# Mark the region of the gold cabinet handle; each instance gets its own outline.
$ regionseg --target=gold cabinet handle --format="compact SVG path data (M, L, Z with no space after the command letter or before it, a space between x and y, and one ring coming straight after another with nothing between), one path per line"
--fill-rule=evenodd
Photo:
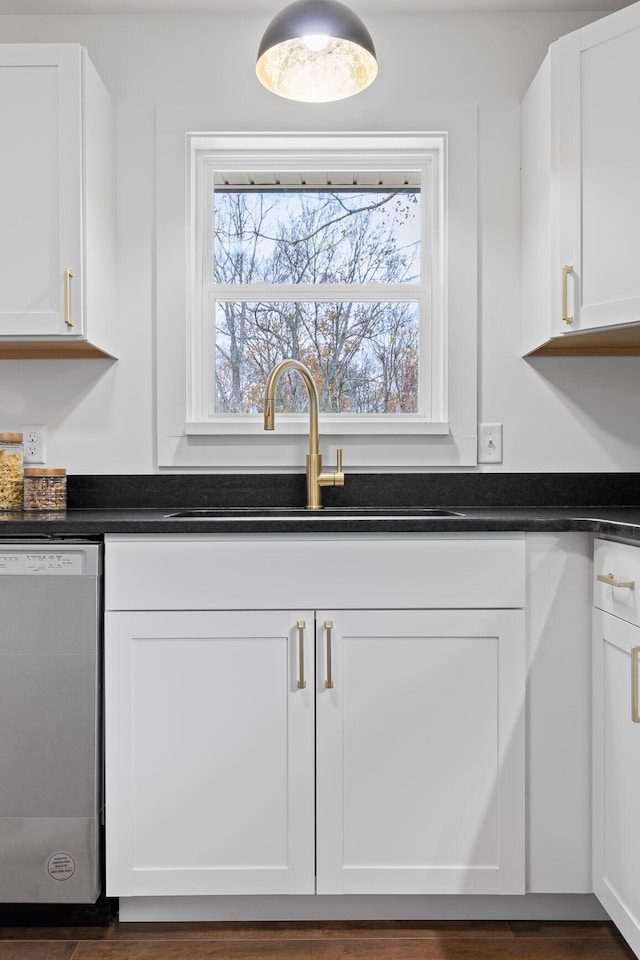
M304 620L297 620L298 638L298 646L299 672L297 686L300 690L306 688L306 682L304 672L304 634L306 623Z
M564 265L562 268L562 318L565 323L571 325L574 321L574 317L568 315L568 275L573 272L573 265Z
M324 626L326 633L326 646L327 668L327 674L325 682L325 687L331 690L334 686L332 671L332 639L333 621L325 619Z
M611 573L605 575L601 574L597 575L597 580L618 588L625 588L633 590L635 587L635 581L620 581L616 580L613 574Z
M634 646L631 651L632 687L632 721L635 723L640 723L639 702L639 678L638 678L640 658L640 646Z
M75 324L70 315L70 279L74 277L73 269L64 269L64 322L68 327L72 327Z

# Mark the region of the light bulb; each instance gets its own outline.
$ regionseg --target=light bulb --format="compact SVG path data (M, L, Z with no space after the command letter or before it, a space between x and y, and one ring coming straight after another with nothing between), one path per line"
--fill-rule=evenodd
M329 43L329 36L325 35L309 35L301 37L304 44L311 52L319 52L326 48Z

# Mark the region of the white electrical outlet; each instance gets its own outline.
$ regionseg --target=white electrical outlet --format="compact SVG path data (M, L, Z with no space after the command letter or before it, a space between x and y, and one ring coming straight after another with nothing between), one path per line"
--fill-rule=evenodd
M479 423L478 440L478 463L495 463L502 462L502 423Z
M45 426L41 424L32 424L30 425L22 425L21 430L23 434L24 446L24 462L27 464L45 464L45 445L46 435Z

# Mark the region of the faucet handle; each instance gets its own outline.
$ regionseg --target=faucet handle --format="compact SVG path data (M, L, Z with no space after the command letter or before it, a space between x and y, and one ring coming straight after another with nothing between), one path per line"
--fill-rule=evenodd
M336 453L337 463L336 472L326 472L322 471L317 477L317 483L319 487L332 486L344 486L345 478L342 468L342 449L338 448Z

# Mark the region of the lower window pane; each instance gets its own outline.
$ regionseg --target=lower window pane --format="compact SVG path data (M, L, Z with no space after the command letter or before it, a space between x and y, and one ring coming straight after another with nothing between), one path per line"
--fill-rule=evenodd
M215 315L215 413L262 413L264 384L275 363L287 358L297 359L309 368L318 387L320 413L369 414L418 413L419 383L419 310L417 302L287 302L217 301ZM292 414L306 410L306 390L297 374L287 374L281 379L278 391L278 409Z

